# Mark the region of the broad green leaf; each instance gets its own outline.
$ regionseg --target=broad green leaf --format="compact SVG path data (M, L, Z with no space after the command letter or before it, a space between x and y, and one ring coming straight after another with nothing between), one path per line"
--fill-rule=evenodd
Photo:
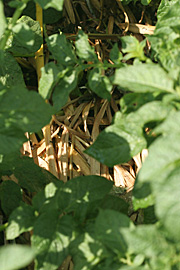
M19 84L21 84L22 86L26 86L25 85L22 72L20 67L14 58L11 54L7 52L3 52L2 55L0 67L0 82L7 87L12 86Z
M66 103L68 99L70 92L76 88L78 81L78 76L79 70L77 69L68 69L68 68L58 73L58 77L56 86L54 87L53 96L52 94L53 105L56 111L59 111Z
M43 0L35 0L35 2L39 4L43 9L46 9L51 7L59 11L61 11L63 8L63 4L64 0L49 0L51 1Z
M100 205L100 208L105 209L109 209L117 211L122 213L127 214L128 210L128 204L122 199L118 197L111 195L107 195L103 200Z
M142 254L151 259L155 258L158 256L163 257L165 263L169 259L172 252L171 246L167 243L165 239L157 229L155 226L151 225L143 225L132 228L130 231L124 227L123 231L123 237L125 242L128 247L128 251L131 255L133 253L139 255L137 254ZM166 261L166 258L169 252L169 255Z
M3 175L9 174L8 175L14 174L15 176L18 180L18 184L23 188L31 192L37 192L42 190L45 186L47 184L51 182L55 182L57 180L56 179L52 174L40 167L35 164L33 159L28 157L21 157L19 152L17 153L12 153L9 155L5 155L2 159L1 163L0 164L0 173Z
M166 70L170 71L175 70L179 70L180 56L179 42L180 38L180 32L179 28L180 24L179 12L180 12L179 4L179 0L168 1L164 0L163 2L162 0L157 13L158 17L158 21L153 35L148 37L148 39L151 43L152 49L154 56L163 66Z
M74 266L74 270L85 270L96 269L99 262L104 259L104 257L109 255L107 251L103 245L96 239L94 234L89 234L87 231L76 238L70 245L70 251L73 257Z
M180 216L177 214L180 210L180 195L179 197L180 189L180 169L178 165L167 177L162 184L157 186L157 190L156 191L156 186L154 183L153 188L156 193L156 204L155 208L157 216L158 216L162 223L168 231L168 235L171 236L177 243L180 239Z
M116 164L123 163L131 159L131 156L130 149L128 141L121 136L121 134L120 130L113 125L111 127L107 128L103 131L100 134L96 140L91 147L84 152L93 157L102 163L108 165L106 166L112 167ZM135 139L139 141L140 141L139 137Z
M52 35L46 39L48 47L48 48L52 54L52 56L56 59L58 63L65 66L65 67L70 66L74 66L77 62L77 60L71 44L66 38L64 34L56 34Z
M1 154L8 154L8 152L17 151L15 150L19 148L20 144L24 142L24 132L34 132L38 131L49 122L54 111L50 105L45 103L39 94L35 92L29 92L27 89L20 85L17 85L8 89L4 88L4 89L0 91L1 94L0 99L0 144Z
M75 45L77 54L81 61L82 60L88 61L92 62L92 61L96 62L98 61L94 51L92 47L90 45L88 41L88 38L86 34L81 30L79 30L77 38Z
M127 61L128 60L132 58L137 58L142 61L145 61L146 59L146 58L144 54L144 48L146 45L146 40L142 41L141 43L133 36L125 36L121 38L122 46L122 51L123 53L127 53L124 57L123 59Z
M65 258L69 255L68 251L68 247L72 239L73 226L74 224L72 216L64 216L60 218L59 212L53 209L40 215L34 225L34 229L32 239L32 247L34 247L37 252L37 256L35 262L35 269L42 270L56 270L62 263Z
M55 88L56 79L57 81L57 76L60 70L57 67L54 62L51 62L47 64L42 68L41 73L42 73L41 78L39 84L39 94L45 99L49 99L52 93L53 89L54 86Z
M117 44L116 42L110 52L110 58L115 64L119 64L121 63L123 67L124 64L122 63L121 62L121 61L123 58L122 54L119 49Z
M113 210L112 210L106 209L108 210L101 210L95 222L95 230L97 238L97 239L109 249L116 253L118 256L122 256L126 253L127 249L127 245L123 235L122 230L124 228L129 228L133 225L128 217L124 215Z
M172 1L166 0L162 0L158 8L157 13L158 20L160 20L162 16L168 12L169 8L178 2L180 0L170 0Z
M21 205L13 211L9 218L8 226L6 230L6 236L7 240L11 240L14 239L20 235L21 233L32 230L36 217L35 216L34 210L31 206L24 203L21 203Z
M129 113L137 110L142 106L147 103L153 101L155 99L152 93L127 93L127 94L123 96L120 100L120 104L121 112L124 113L128 114Z
M147 147L147 143L143 132L143 128L146 123L156 121L162 121L170 112L173 108L161 102L157 101L147 103L138 110L127 115L123 115L123 114L119 112L115 115L113 124L102 131L92 146L88 148L85 152L91 156L95 158L102 163L106 164L107 166L111 167L117 164L126 162L130 160L134 156L140 152L143 149Z
M112 89L112 85L110 81L107 76L101 74L103 70L99 68L95 68L91 70L88 79L88 84L91 90L96 93L96 94L102 98L110 100L111 99L111 95L110 93Z
M70 212L74 210L76 210L80 215L80 208L82 212L83 206L85 207L84 212L85 210L84 216L85 215L89 204L91 202L102 199L105 195L107 195L112 187L112 183L110 182L106 179L102 177L93 175L95 176L82 176L75 178L70 181L67 182L59 191L57 195L58 197L58 204L60 209L66 212Z
M0 248L0 269L5 270L13 270L22 268L26 266L31 263L35 256L35 253L31 247L23 245L7 245L5 246Z
M25 56L34 55L34 54L40 47L43 41L42 39L40 26L38 22L34 20L27 16L22 16L18 21L16 25L13 27L12 31L12 35L9 37L6 48L16 56Z
M7 25L6 20L4 13L4 8L2 0L0 0L0 39L1 39L3 34L5 30Z
M173 92L173 81L169 78L167 73L159 66L156 64L138 64L140 65L129 66L122 68L116 70L115 73L114 77L112 80L113 84L114 84L118 85L121 89L131 91L142 93L143 92L152 92L156 91L160 92Z
M172 133L165 137L161 137L155 140L155 142L150 146L149 150L149 154L143 165L138 177L138 182L151 182L154 186L155 181L157 185L164 183L164 180L171 171L172 170L177 167L180 160L180 145L178 137L179 137L179 134L176 134ZM156 182L157 176L158 178L158 182Z
M4 181L0 186L0 194L1 206L4 213L8 216L9 216L14 209L19 206L19 205L22 200L22 196L20 188L15 182L11 181Z
M171 132L179 134L180 132L180 113L179 111L174 113L173 113L168 116L165 120L164 122L154 129L154 132L158 134L162 133L163 135L167 135L171 134Z
M149 150L149 154L140 172L139 172L135 188L133 193L134 197L133 201L137 210L137 202L139 208L144 208L144 201L139 201L139 194L141 194L141 200L143 197L146 202L146 208L148 205L152 205L152 200L148 201L149 196L151 197L153 191L153 196L156 202L156 196L158 196L158 192L161 192L161 186L168 183L166 179L171 172L179 166L180 162L180 154L179 133L172 133L167 136L163 136L155 140L155 142L150 146ZM144 190L148 184L148 189L146 193L144 193L140 190Z

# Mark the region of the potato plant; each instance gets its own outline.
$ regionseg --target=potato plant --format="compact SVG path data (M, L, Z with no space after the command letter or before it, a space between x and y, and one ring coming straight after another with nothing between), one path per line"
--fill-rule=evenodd
M179 142L180 130L180 1L176 0L146 1L112 1L112 6L106 1L82 1L44 0L30 1L26 0L0 1L0 184L0 269L5 270L23 269L32 270L55 270L59 269L88 270L149 270L176 270L180 269L180 195L180 146ZM132 169L129 173L133 182L124 186L116 184L114 168L120 168L124 170L127 166ZM143 16L138 24L134 21L139 14L140 7L152 25L143 24ZM89 19L84 24L80 19L85 13ZM34 81L28 79L29 73L35 77ZM70 24L63 23L64 15ZM117 21L117 14L125 22ZM112 33L112 20L116 34ZM133 18L133 6L137 14ZM60 155L56 148L63 149ZM144 151L149 155L143 159ZM103 29L108 20L108 28ZM96 31L91 31L96 24ZM29 147L25 152L25 146Z

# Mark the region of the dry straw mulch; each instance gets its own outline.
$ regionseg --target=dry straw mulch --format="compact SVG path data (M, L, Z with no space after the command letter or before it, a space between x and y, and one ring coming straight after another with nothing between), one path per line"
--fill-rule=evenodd
M65 182L74 177L82 175L101 175L114 182L115 186L120 186L128 191L132 190L136 176L147 154L147 150L144 150L127 163L117 165L110 169L84 153L84 150L90 146L96 139L99 133L106 127L111 124L113 115L119 110L119 97L113 88L111 101L104 100L97 97L88 99L80 97L74 98L69 97L68 103L63 108L62 115L53 115L50 125L43 128L44 138L40 141L36 135L37 134L27 135L29 141L23 145L23 153L34 158L35 163L54 174L57 178ZM128 6L123 6L120 0L107 1L105 0L64 0L63 18L55 25L47 25L47 35L55 33L58 26L64 32L68 39L75 40L78 29L81 28L88 34L90 44L95 48L99 61L108 60L113 66L113 62L109 58L109 53L112 47L114 41L118 41L119 37L125 35L133 35L141 42L144 38L143 34L152 34L155 28L152 21L149 17L145 7L136 7L135 11ZM47 63L49 60L49 52L47 51L45 57ZM147 50L149 50L149 44L147 44Z

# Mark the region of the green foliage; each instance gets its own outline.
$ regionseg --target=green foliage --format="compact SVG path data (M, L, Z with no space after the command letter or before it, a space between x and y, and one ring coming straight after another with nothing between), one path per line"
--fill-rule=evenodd
M151 60L144 52L146 40L140 43L133 37L126 36L121 38L122 53L116 44L111 48L110 57L113 64L99 62L83 31L79 31L75 44L68 41L64 34L54 34L46 38L51 60L43 69L38 92L27 91L20 68L13 56L27 56L34 55L41 45L40 28L38 23L26 16L19 18L28 1L12 1L10 5L16 8L13 18L5 20L2 1L0 1L0 163L0 176L13 175L18 179L18 184L8 180L0 184L1 209L8 220L5 239L12 240L22 237L21 234L33 230L31 241L33 249L16 245L0 249L0 269L11 270L24 267L35 258L35 270L57 270L69 254L72 258L75 270L139 270L180 269L179 243L180 227L180 219L178 215L180 207L179 193L180 187L179 181L180 149L179 139L180 129L180 109L179 28L180 23L179 16L180 8L178 0L168 1L162 0L157 13L158 21L154 34L148 38L152 47ZM51 120L51 116L64 106L70 93L75 90L84 71L88 73L86 88L104 99L111 100L111 92L114 87L124 94L120 100L120 111L115 114L111 125L103 130L94 143L85 152L110 167L127 162L145 148L148 148L149 154L138 174L132 196L132 205L128 205L119 195L115 196L112 192L112 182L100 176L82 176L63 183L46 171L40 168L29 158L23 157L17 152L26 139L24 132L37 132ZM64 1L34 1L45 9L53 8L61 12ZM135 225L129 217L132 207L138 214L139 208L145 215L141 225ZM22 193L33 192L32 204L22 203ZM108 68L115 72L112 77L108 77ZM151 2L142 0L142 4L146 5ZM45 103L48 98L52 105ZM0 228L4 230L4 223ZM131 1L122 1L126 4Z
M29 56L34 55L34 54L40 47L42 42L41 31L39 23L36 21L27 16L22 16L17 22L15 26L12 28L12 32L7 42L6 49L11 52L15 56Z
M26 266L32 261L35 256L34 251L30 247L22 245L9 245L0 248L0 268L4 270L10 270L19 269Z

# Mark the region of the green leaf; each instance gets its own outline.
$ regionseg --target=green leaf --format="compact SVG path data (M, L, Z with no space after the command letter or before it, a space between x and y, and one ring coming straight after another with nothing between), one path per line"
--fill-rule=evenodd
M0 170L2 175L8 174L9 175L14 174L17 179L18 179L18 183L21 187L26 189L31 192L37 192L42 190L45 186L47 184L51 182L54 182L58 179L52 175L52 174L40 167L35 164L33 159L25 156L22 157L19 152L17 153L12 153L9 155L5 155L2 159L1 163L0 164Z
M126 61L132 58L137 58L142 61L145 61L146 59L146 58L144 54L144 48L146 45L146 40L142 41L141 43L133 36L125 36L121 38L122 46L122 52L124 53L128 53L124 56L124 60Z
M2 0L0 0L0 39L1 39L3 34L5 30L7 25L6 20L4 13L4 8Z
M24 203L21 203L21 205L13 211L9 218L8 226L6 230L6 236L7 240L11 240L14 239L20 235L21 233L26 232L32 230L36 217L35 216L34 210L31 206Z
M57 195L58 197L58 203L59 207L62 211L69 212L76 210L78 214L79 213L83 206L83 205L87 208L90 202L91 202L102 199L105 195L109 193L109 192L112 187L112 183L106 179L102 177L93 175L95 176L82 176L72 179L74 180L69 181L64 185L62 187L59 191Z
M147 144L143 131L143 128L146 123L154 121L162 121L170 112L173 108L161 102L157 101L147 103L138 110L127 115L124 115L119 112L115 115L113 124L102 131L92 146L88 148L85 152L91 156L95 158L102 163L106 164L107 166L111 167L117 164L126 162L130 160L134 156L139 153L142 149L146 148Z
M154 97L152 93L127 93L127 94L123 96L120 100L120 104L121 112L124 113L128 114L129 113L137 110L142 106L145 104L154 100Z
M100 208L105 209L109 209L114 210L120 212L124 214L127 214L128 210L128 206L129 207L127 203L122 199L118 197L111 195L107 195L103 200L100 205Z
M74 266L74 270L96 269L96 268L98 264L104 257L109 255L106 250L104 246L95 238L95 235L89 234L87 231L76 238L70 245L70 251L73 257Z
M115 252L118 256L122 256L126 253L127 249L127 245L122 232L122 229L126 228L130 228L130 226L132 226L130 219L126 216L113 210L101 210L95 222L95 229L96 235L98 240L108 248Z
M169 78L167 73L159 66L156 64L140 64L133 66L129 66L122 68L116 70L115 73L113 80L113 84L117 84L121 89L126 90L142 93L143 92L152 92L156 91L160 92L173 92L173 81Z
M150 41L155 59L159 61L163 66L166 70L170 71L174 70L179 71L180 55L180 49L179 44L180 36L180 32L179 28L180 24L179 11L180 11L179 6L179 0L168 1L164 0L166 1L162 1L158 9L157 16L158 14L158 21L156 25L156 28L153 35L148 37L149 42Z
M112 85L110 81L107 76L101 74L103 70L99 68L95 68L90 71L88 79L88 84L91 90L96 93L96 94L102 98L107 99L110 101L111 97L111 95L110 93L112 89Z
M35 256L35 254L32 248L28 246L20 245L6 245L8 246L1 247L0 250L0 269L5 270L10 270L19 269L24 267L31 263Z
M7 44L6 49L11 52L16 56L25 56L34 55L34 54L40 47L43 41L42 39L40 26L38 22L34 20L27 16L22 16L17 22L17 24L13 27L12 31L13 31L11 36L9 38Z
M112 167L116 164L123 163L131 159L130 148L127 140L126 140L122 137L119 129L117 129L113 124L111 127L107 128L103 131L100 134L96 140L91 147L90 147L84 152L93 157L102 163L108 165L106 166Z
M116 42L110 52L110 58L115 64L119 64L121 63L123 67L124 64L122 63L121 62L121 61L123 58L122 54L119 49L117 44Z
M11 181L4 181L0 186L0 193L1 205L2 209L7 216L9 216L14 209L19 206L19 205L22 200L22 196L20 188L15 182Z
M22 72L20 67L14 58L11 54L7 52L3 52L2 55L0 67L0 82L7 87L12 86L19 84L21 84L22 86L26 86L25 85Z
M155 142L150 146L149 150L149 154L147 158L144 163L142 168L138 175L135 187L134 192L133 191L135 206L136 204L136 199L138 202L139 198L139 194L142 194L141 198L143 197L146 201L146 208L148 205L152 205L152 200L148 201L147 197L152 196L152 191L156 202L156 196L158 196L158 192L161 192L162 185L167 185L166 179L174 169L178 167L180 163L180 150L179 137L179 133L172 133L165 136L163 136L155 140ZM143 200L141 204L140 200L138 203L139 208L143 208L144 206ZM148 192L144 193L142 192L148 184L149 187Z
M91 61L96 62L98 61L94 51L93 49L90 45L88 41L88 36L81 30L79 30L77 38L75 45L77 54L81 61L82 60L93 62Z
M27 89L20 85L15 86L7 89L0 90L1 95L0 98L0 142L1 154L7 154L12 151L16 151L19 147L24 141L24 132L34 132L38 131L49 122L54 111L50 105L45 103L41 96L35 92L29 92Z
M141 4L146 6L150 4L151 2L151 0L141 0Z
M68 99L70 92L76 88L78 81L78 76L79 70L77 69L68 69L68 68L58 73L57 85L55 86L52 97L53 103L53 105L56 111L59 111L66 103Z
M49 0L51 1L43 0L35 0L35 2L39 4L43 9L46 9L51 7L59 11L61 11L63 8L63 4L64 0Z
M32 239L32 245L37 251L37 255L35 263L36 266L35 269L42 270L55 270L62 264L63 260L67 257L68 253L68 247L72 239L73 226L74 224L72 216L64 216L60 218L57 210L52 209L52 210L46 212L40 215L34 225L34 229Z
M54 62L51 62L47 64L41 70L41 78L39 84L39 94L45 99L49 99L52 93L53 89L54 86L57 79L58 74L60 70L58 68L55 64Z
M180 210L180 199L179 195L180 189L180 180L179 182L180 169L178 165L167 177L161 185L153 185L156 195L156 204L155 208L156 212L157 215L168 232L168 235L172 237L174 241L179 242L180 238L180 218L177 214Z
M142 254L146 256L148 258L152 258L157 256L161 256L166 257L168 253L168 248L169 250L169 255L171 252L171 248L168 244L163 236L157 229L155 226L151 225L142 225L133 228L129 230L125 228L123 229L124 234L123 236L125 241L128 246L128 251L131 255L133 253L139 255L137 254Z
M49 49L52 54L52 55L57 61L60 65L64 65L65 67L70 66L74 66L77 62L77 60L71 44L66 38L67 37L63 34L54 34L47 38L46 41Z

